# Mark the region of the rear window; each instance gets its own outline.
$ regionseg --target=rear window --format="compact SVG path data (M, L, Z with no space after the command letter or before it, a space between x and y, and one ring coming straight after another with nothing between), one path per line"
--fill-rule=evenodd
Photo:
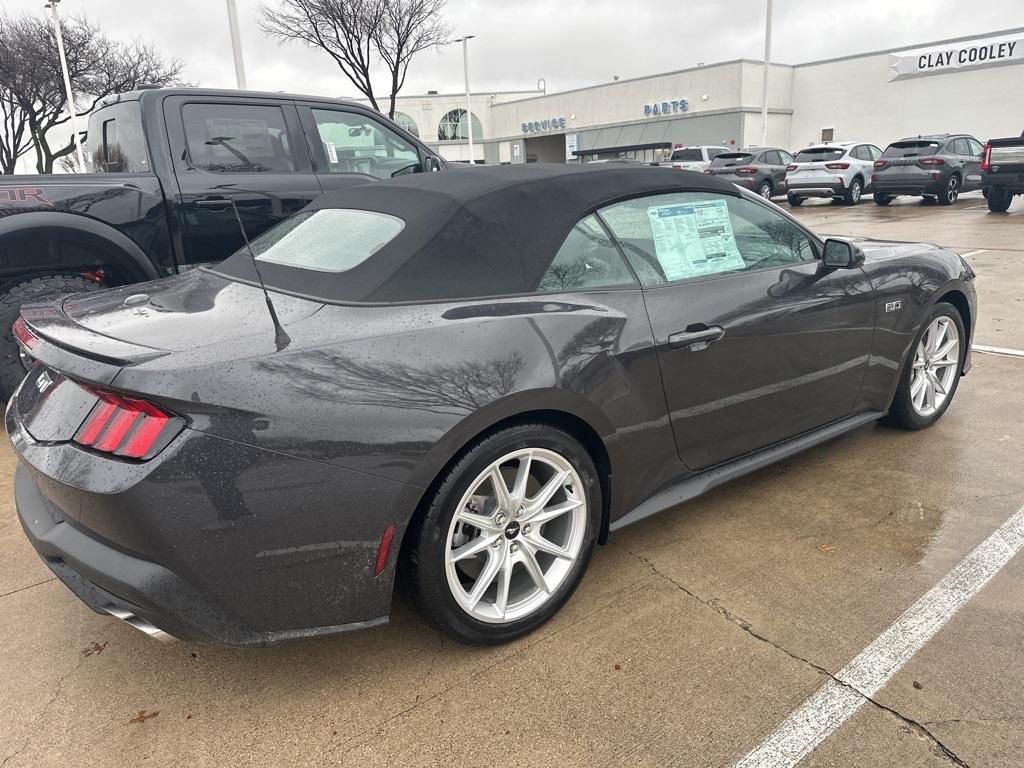
M795 162L799 163L810 162L826 162L840 159L847 151L843 148L825 148L819 147L805 149L798 152L795 158Z
M695 162L704 160L700 148L685 148L683 149L677 149L672 152L671 161L680 162Z
M891 144L884 152L882 157L887 158L900 158L907 157L926 156L934 154L939 148L940 144L936 141L928 141L919 140L915 141L902 141Z
M717 156L711 163L711 167L722 167L740 165L751 162L754 155L750 153L729 152L731 153L723 153Z
M92 173L148 173L150 169L142 123L139 101L127 101L105 107L94 112L89 119L87 134L87 143Z
M350 209L321 209L313 211L300 212L255 240L252 247L258 261L320 272L338 273L352 269L365 261L400 233L406 224L400 218L386 214L370 211Z

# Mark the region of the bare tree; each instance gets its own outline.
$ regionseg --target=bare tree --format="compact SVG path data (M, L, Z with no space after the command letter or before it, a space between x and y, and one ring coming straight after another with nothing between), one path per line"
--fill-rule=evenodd
M54 31L46 17L26 15L20 17L0 16L0 38L7 43L5 53L0 58L0 93L9 92L21 111L36 155L36 168L39 173L51 173L56 162L74 151L73 136L57 147L51 146L50 131L67 123L70 119ZM81 116L89 114L101 99L112 94L131 90L143 84L166 85L179 83L182 63L176 60L164 61L150 45L138 42L124 43L110 39L95 25L84 19L61 20L72 90Z
M375 109L381 111L373 85L372 71L377 62L383 63L390 76L388 117L394 117L396 96L403 86L410 63L417 53L446 42L451 32L441 15L447 0L281 0L280 7L261 6L261 27L265 33L282 41L297 41L311 48L326 51L357 90L364 95Z

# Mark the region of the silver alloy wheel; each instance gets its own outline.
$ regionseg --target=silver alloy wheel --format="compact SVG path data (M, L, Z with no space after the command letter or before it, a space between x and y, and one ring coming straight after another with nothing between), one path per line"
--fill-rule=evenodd
M954 175L950 179L947 186L947 195L950 203L955 203L958 197L959 191L959 182L958 177Z
M917 348L913 362L910 390L911 402L916 412L923 417L931 416L942 407L948 398L958 374L960 336L953 320L946 316L940 316L929 325Z
M763 182L759 189L759 193L762 198L766 199L770 199L772 191L772 188L769 182Z
M861 184L858 180L854 179L851 183L850 196L851 194L851 200L855 203L859 202L862 192L862 188Z
M580 555L587 523L586 493L578 472L562 455L548 449L528 448L510 452L487 467L475 478L460 501L448 531L445 550L445 567L449 588L458 605L475 619L490 623L507 623L526 617L546 603L566 579Z

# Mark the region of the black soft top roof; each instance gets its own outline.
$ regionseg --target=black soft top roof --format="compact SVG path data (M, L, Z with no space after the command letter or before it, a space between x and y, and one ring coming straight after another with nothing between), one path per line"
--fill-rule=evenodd
M650 194L693 191L739 194L732 184L708 175L655 167L536 165L476 167L430 173L412 174L380 182L370 182L319 197L305 211L336 208L369 210L389 214L405 221L404 229L374 255L351 270L334 274L262 262L259 268L268 287L332 303L378 303L440 300L527 293L534 290L569 231L582 217L613 201ZM215 269L221 274L249 282L257 281L251 262L243 248Z

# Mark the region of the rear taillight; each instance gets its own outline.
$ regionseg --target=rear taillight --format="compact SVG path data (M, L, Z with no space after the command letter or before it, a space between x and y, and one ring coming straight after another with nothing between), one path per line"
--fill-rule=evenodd
M113 392L85 387L89 391L96 395L99 399L73 438L74 442L97 451L125 458L145 460L151 458L161 451L182 429L183 421L147 401L123 396Z
M850 164L847 162L832 162L826 164L825 168L835 170L844 170L849 168Z
M753 174L757 173L757 169L758 168L754 167L747 166L745 167L734 168L733 171L738 174L742 174L746 175Z
M795 164L791 164L787 166L786 170L788 171L792 171L797 170L798 166Z
M920 165L936 166L940 166L945 164L945 160L942 158L926 157L928 158L922 158L918 160Z
M23 318L19 315L12 327L14 335L20 344L27 350L31 350L35 347L39 340L26 323Z
M987 172L991 170L991 145L987 142L983 148L983 156L980 169Z
M884 168L888 161L881 159L877 160L875 160L873 166L876 168Z

